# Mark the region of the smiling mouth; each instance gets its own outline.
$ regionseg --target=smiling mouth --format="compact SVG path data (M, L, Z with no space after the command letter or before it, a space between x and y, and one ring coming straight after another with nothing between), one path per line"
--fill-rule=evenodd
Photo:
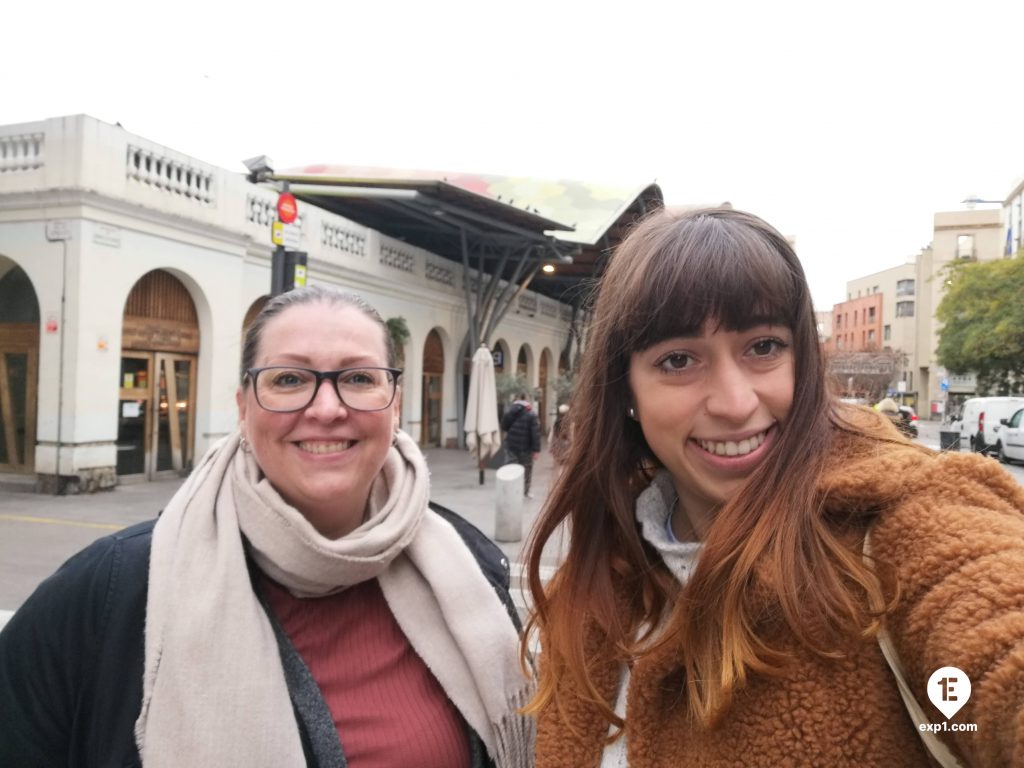
M718 441L698 439L696 441L704 451L717 456L745 456L763 444L766 438L768 429L758 434L739 441Z
M296 443L299 449L309 453L318 454L339 453L348 449L353 445L355 441L301 441Z

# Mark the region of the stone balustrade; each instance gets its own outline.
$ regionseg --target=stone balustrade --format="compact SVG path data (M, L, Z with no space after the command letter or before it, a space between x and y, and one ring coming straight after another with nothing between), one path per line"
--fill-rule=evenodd
M277 191L270 186L248 183L244 173L221 169L83 114L18 125L0 126L0 193L38 192L49 188L76 189L127 205L133 205L203 226L203 231L218 231L228 238L235 237L251 253L270 255L273 246L269 232L276 217ZM308 253L311 277L315 278L318 261L329 269L333 265L373 274L390 281L400 272L402 281L413 280L432 290L463 299L463 286L468 279L475 293L478 274L471 268L467 274L464 267L319 208L300 202L297 225L301 233L301 249ZM528 290L517 301L523 311L564 320L571 317L571 308ZM62 164L46 167L46 154L64 159ZM79 168L75 176L67 177L68 167Z
M126 164L126 175L130 179L159 188L205 204L213 204L212 185L213 174L153 151L128 144Z
M44 165L45 134L40 131L30 133L18 133L11 135L0 135L0 173L5 173L37 169Z

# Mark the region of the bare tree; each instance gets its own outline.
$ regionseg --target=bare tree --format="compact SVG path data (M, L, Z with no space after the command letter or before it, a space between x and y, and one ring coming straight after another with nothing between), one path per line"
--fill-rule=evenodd
M886 349L882 350L876 348L855 352L835 351L827 357L827 366L836 390L842 397L861 398L873 403L883 398L888 390L894 386L899 375L906 366L907 358L906 354L899 350Z

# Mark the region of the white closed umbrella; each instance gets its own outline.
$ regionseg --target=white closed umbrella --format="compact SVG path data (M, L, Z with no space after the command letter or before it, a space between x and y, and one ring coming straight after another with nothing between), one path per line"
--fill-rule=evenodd
M497 452L500 446L500 437L497 410L497 398L493 357L486 344L481 344L473 356L464 429L466 434L466 443L469 451L475 451L480 475L480 484L484 484L484 466L488 459Z

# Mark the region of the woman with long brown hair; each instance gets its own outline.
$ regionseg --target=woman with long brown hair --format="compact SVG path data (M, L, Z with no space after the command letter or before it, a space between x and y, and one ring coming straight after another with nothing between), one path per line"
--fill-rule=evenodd
M529 576L541 646L539 689L530 709L539 716L537 766L925 766L929 749L949 764L1020 765L1024 744L1024 491L995 462L972 456L940 455L908 441L876 413L841 405L830 396L809 290L800 263L786 239L761 219L729 208L677 213L658 212L639 224L617 250L601 283L572 405L574 434L570 455L535 529L529 551ZM929 703L929 677L943 667L957 667L974 685L967 704L947 723ZM571 534L567 557L549 584L540 583L540 559L545 544L566 523ZM937 741L926 719L945 729ZM902 697L898 677L909 685Z

